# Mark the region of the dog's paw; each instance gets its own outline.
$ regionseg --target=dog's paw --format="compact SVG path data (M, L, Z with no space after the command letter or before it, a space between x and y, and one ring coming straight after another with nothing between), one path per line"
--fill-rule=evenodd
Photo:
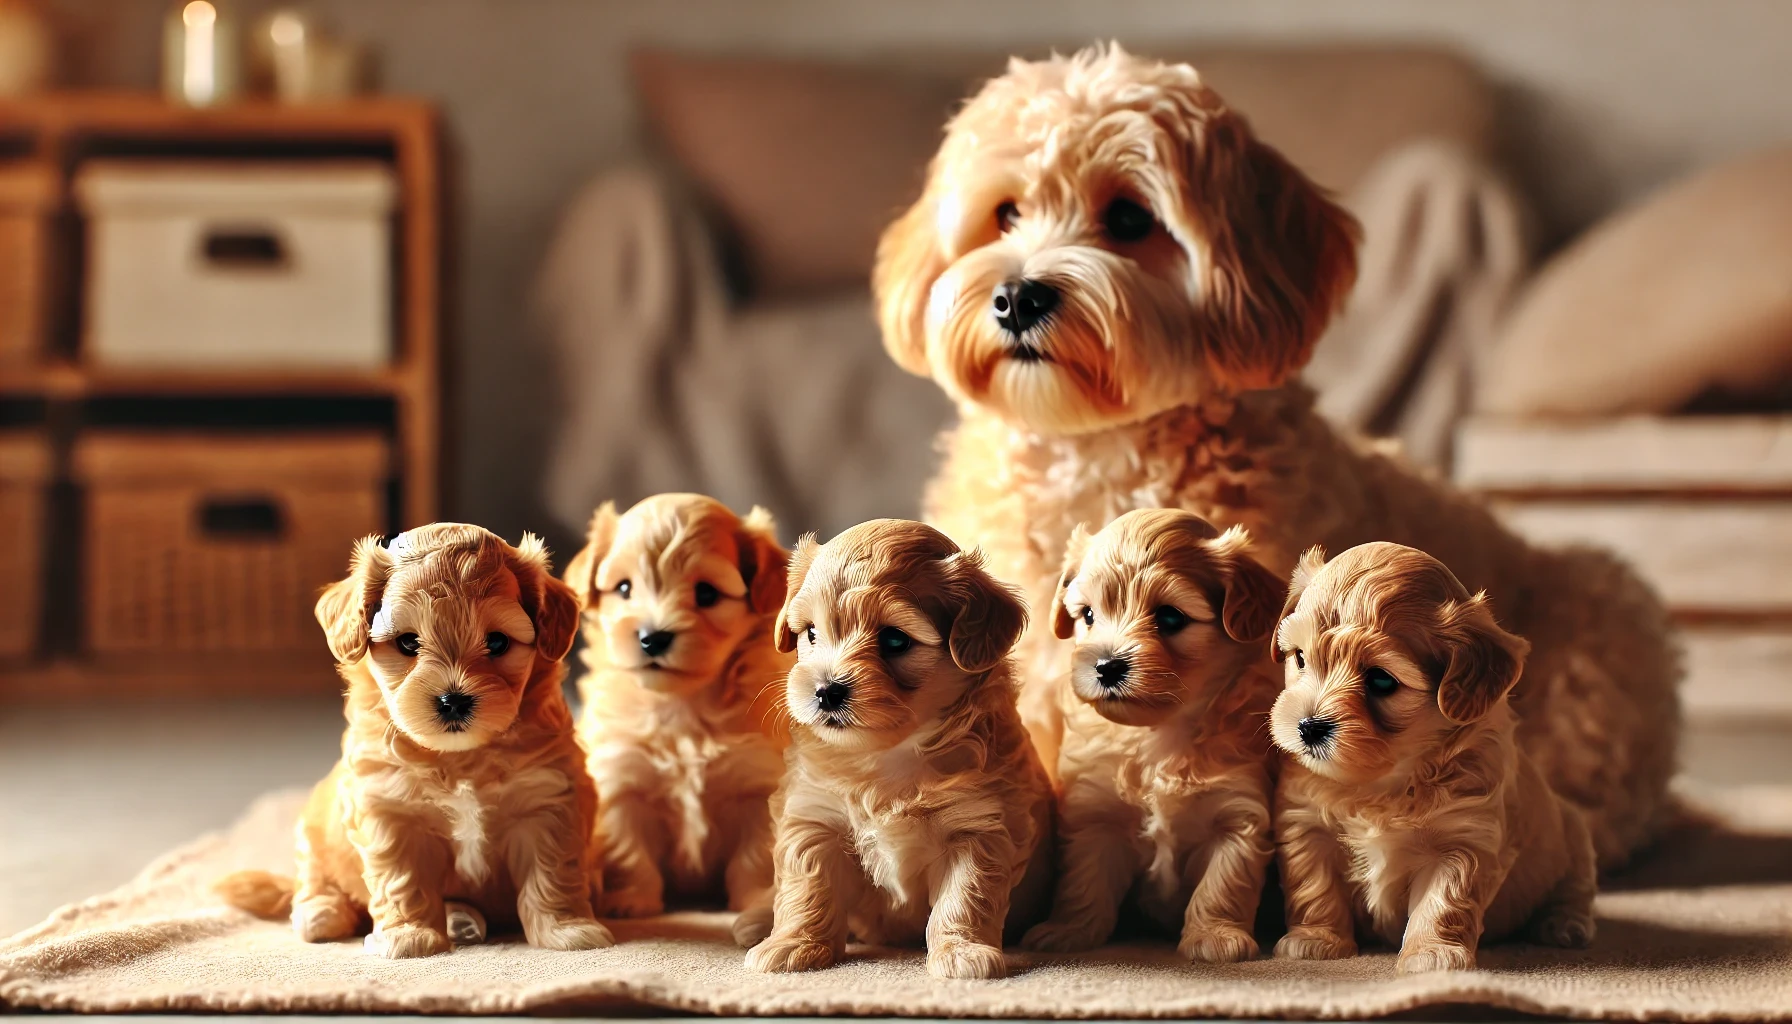
M768 907L749 907L736 915L731 927L732 938L742 948L751 948L763 941L771 933L774 917L772 909Z
M1258 955L1259 947L1254 937L1244 929L1231 925L1215 925L1206 927L1193 927L1185 928L1177 950L1188 960L1209 963L1230 963L1253 959Z
M1422 944L1403 947L1398 957L1396 968L1399 974L1416 974L1443 971L1472 969L1475 965L1475 951L1457 944L1440 942L1428 942Z
M607 948L615 944L616 940L610 930L596 920L588 918L563 918L551 920L527 930L526 938L530 945L543 949L563 951L581 951Z
M823 968L833 965L836 959L835 951L826 944L800 938L768 938L750 948L746 955L745 965L748 969L764 973L798 972Z
M367 935L364 941L364 952L393 960L425 957L450 952L451 944L447 935L442 931L422 925L401 925L388 929L376 930Z
M451 941L457 946L470 945L482 943L487 939L488 927L485 917L477 908L465 903L450 901L445 904L446 930Z
M1002 950L994 946L963 940L944 940L928 950L926 961L927 971L937 978L976 980L1003 978L1007 973L1007 962Z
M624 888L613 891L607 891L603 894L601 916L609 918L626 919L659 916L665 911L663 898L659 895L632 888Z
M1583 948L1591 944L1596 934L1596 923L1589 909L1557 908L1539 918L1531 928L1531 936L1537 943L1564 948Z
M1357 946L1353 938L1326 929L1307 927L1297 927L1287 933L1277 944L1274 954L1277 958L1304 960L1331 960L1348 958L1357 955Z
M1096 932L1083 923L1048 920L1033 927L1026 932L1021 941L1022 948L1031 951L1049 953L1074 953L1087 951L1096 948L1105 942L1108 936Z
M301 940L308 942L330 942L353 935L359 922L358 916L345 897L315 897L294 903L291 916L293 930Z

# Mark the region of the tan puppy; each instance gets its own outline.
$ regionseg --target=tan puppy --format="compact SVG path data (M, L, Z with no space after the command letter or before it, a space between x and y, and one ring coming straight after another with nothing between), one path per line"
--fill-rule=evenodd
M1127 894L1150 919L1181 932L1180 951L1192 959L1219 963L1252 958L1259 952L1252 930L1270 856L1273 747L1267 730L1267 714L1281 688L1280 671L1264 652L1282 602L1282 583L1248 556L1248 536L1236 527L1222 535L1198 516L1178 510L1139 510L1122 515L1093 538L1074 532L1053 611L1057 636L1076 640L1059 765L1058 876L1052 918L1027 934L1023 944L1030 949L1065 952L1092 948L1108 940Z
M1388 451L1339 435L1314 411L1312 395L1295 377L1354 281L1356 223L1269 145L1188 66L1165 64L1101 46L1072 56L1012 63L955 114L917 202L884 233L874 283L885 346L902 367L932 378L958 402L961 423L943 438L944 461L924 500L925 517L964 546L980 545L994 574L1043 608L1057 586L1060 553L1078 523L1099 527L1131 508L1179 508L1252 531L1255 557L1282 576L1312 544L1338 550L1372 540L1400 541L1434 553L1471 587L1493 593L1500 619L1531 639L1534 651L1519 687L1520 740L1561 793L1587 809L1602 859L1615 864L1660 822L1679 729L1677 656L1661 604L1631 571L1603 552L1533 548L1497 523L1482 505L1407 467ZM1038 621L1017 649L1024 716L1048 767L1057 763L1056 685L1070 670L1070 648Z
M785 596L788 554L778 544L770 515L757 507L744 521L720 503L699 494L665 494L646 499L619 516L608 502L592 517L587 544L569 564L565 578L578 594L584 611L586 674L579 680L584 706L578 729L599 794L606 916L631 917L663 913L665 895L708 896L724 890L730 910L769 906L772 877L769 799L782 779L784 737L775 700L792 660L772 643L771 622ZM748 945L764 936L763 928L741 938Z
M980 558L919 523L881 519L850 528L822 547L806 536L793 555L788 599L775 626L778 647L799 654L785 693L794 728L789 772L780 796L777 825L775 923L769 937L747 954L747 967L767 972L815 969L836 962L850 933L864 941L887 945L925 940L929 973L947 978L994 978L1007 973L1001 948L1006 922L1023 925L1043 908L1049 882L1051 795L1047 778L1019 720L1007 654L1026 623L1025 606L983 570Z
M1355 547L1327 563L1317 548L1302 557L1275 642L1288 682L1271 715L1275 742L1293 758L1278 787L1276 825L1290 932L1278 943L1277 956L1319 960L1355 955L1357 929L1399 946L1402 973L1474 967L1478 942L1519 933L1552 946L1585 946L1594 934L1595 857L1582 813L1553 793L1531 760L1517 746L1507 696L1519 677L1529 644L1498 626L1483 594L1471 595L1440 561L1411 548L1377 542Z
M401 534L383 548L373 536L356 544L349 575L322 594L315 609L348 686L342 760L315 789L298 825L297 882L254 872L230 876L218 886L230 902L272 917L290 907L293 927L306 942L350 937L370 914L367 948L391 958L433 955L451 946L447 899L464 903L452 930L460 941L484 937L484 916L520 925L530 945L561 950L595 949L613 944L611 933L594 919L588 891L595 799L562 692L561 660L571 646L577 614L575 596L551 574L546 549L530 534L515 548L475 525L435 524Z

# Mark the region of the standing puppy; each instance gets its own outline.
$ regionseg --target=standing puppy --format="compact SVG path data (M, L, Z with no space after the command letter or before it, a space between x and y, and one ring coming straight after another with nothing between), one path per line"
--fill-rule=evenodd
M1178 510L1139 510L1120 517L1091 539L1079 529L1072 537L1054 609L1056 636L1076 641L1069 689L1062 696L1064 735L1059 761L1058 878L1052 918L1029 932L1023 943L1030 949L1067 952L1090 949L1109 939L1127 893L1158 924L1179 929L1181 953L1197 961L1226 962L1252 958L1259 950L1251 931L1271 855L1272 748L1265 719L1281 687L1280 672L1264 651L1282 601L1282 583L1249 556L1246 532L1236 527L1222 535L1198 516Z
M515 548L475 525L434 524L399 535L383 548L373 536L356 544L349 575L322 594L315 609L348 687L341 761L313 791L298 826L297 883L255 871L229 876L218 886L229 902L269 916L290 909L293 927L305 941L320 942L349 937L371 915L367 949L393 959L447 952L451 941L483 937L485 922L519 923L529 944L564 951L611 946L613 935L594 919L589 896L590 836L596 801L561 688L563 658L571 646L577 615L575 597L551 572L544 546L530 534Z
M1548 945L1584 947L1594 934L1595 857L1582 812L1557 796L1514 740L1515 722L1505 698L1520 675L1528 644L1496 624L1483 594L1471 596L1443 564L1416 549L1378 542L1350 549L1326 564L1319 549L1308 550L1296 572L1274 648L1286 667L1287 685L1271 715L1275 742L1293 758L1278 787L1276 825L1289 929L1277 948L1277 956L1324 960L1355 955L1358 928L1400 947L1398 968L1405 973L1474 967L1478 942L1524 931Z
M730 910L768 907L772 877L769 799L783 776L783 738L773 701L792 659L772 645L771 622L785 595L787 560L768 512L756 508L744 521L716 500L696 494L664 494L644 500L620 516L608 502L592 518L587 542L565 573L584 610L587 674L579 681L584 707L578 729L600 797L605 913L620 918L663 913L666 890L685 896L711 895L724 888ZM764 936L762 923L756 932L736 934L746 946Z
M1025 606L983 569L978 553L962 551L942 534L919 523L880 519L851 528L821 547L809 536L799 543L790 570L790 595L774 626L778 647L798 654L785 694L794 727L793 748L777 821L775 921L770 936L747 954L747 967L768 972L816 969L837 961L850 933L871 944L911 943L925 938L929 973L945 978L995 978L1007 973L1001 947L1006 923L1034 920L1046 896L1052 799L1047 778L1019 720L1007 654L1025 625Z

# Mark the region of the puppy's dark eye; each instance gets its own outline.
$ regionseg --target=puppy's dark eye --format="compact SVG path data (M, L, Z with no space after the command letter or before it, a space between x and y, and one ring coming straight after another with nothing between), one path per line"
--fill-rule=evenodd
M893 657L904 653L912 647L912 640L908 634L896 627L883 627L877 635L877 641L880 652L886 657Z
M625 599L629 597L632 591L632 586L631 581L625 579L616 586L616 591L618 595Z
M1306 664L1303 652L1297 648L1293 653L1297 668L1303 670L1306 668Z
M816 644L817 640L816 635L816 631L813 625L806 626L805 632L808 642L812 645Z
M1122 197L1112 201L1103 215L1104 228L1109 237L1119 242L1135 242L1146 238L1153 230L1155 221L1150 211L1137 203Z
M1085 607L1082 614L1082 618L1085 625L1092 626L1094 625L1095 614L1092 607Z
M414 633L406 633L396 637L395 646L405 657L415 657L419 655L421 644L420 637Z
M510 649L511 641L509 637L503 633L494 631L488 634L485 641L488 656L495 658L500 657Z
M998 229L1003 233L1009 232L1019 215L1018 206L1013 201L1005 201L996 207L995 216Z
M720 600L720 594L716 587L707 582L698 582L694 589L695 602L698 607L705 608L714 606Z
M1189 624L1190 620L1187 616L1174 606L1164 605L1155 609L1153 615L1156 626L1161 633L1168 634L1177 633Z
M1362 676L1365 688L1370 695L1378 697L1387 697L1397 691L1400 685L1397 679L1385 669L1372 666L1364 670Z

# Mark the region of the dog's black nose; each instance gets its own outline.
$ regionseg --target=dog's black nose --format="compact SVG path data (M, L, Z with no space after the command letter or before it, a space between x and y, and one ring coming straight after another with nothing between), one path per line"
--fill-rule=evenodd
M463 724L470 718L478 700L474 695L459 691L447 691L439 694L436 699L436 713L439 720L445 725L453 726Z
M675 633L663 630L654 631L640 630L638 634L639 643L644 653L650 657L657 657L665 653L671 646L675 638Z
M823 712L830 713L837 712L846 705L851 693L851 688L848 684L838 681L831 680L816 690L816 698L818 706Z
M1313 747L1322 743L1333 734L1336 727L1335 723L1330 719L1315 717L1307 717L1300 720L1297 724L1298 733L1303 743L1309 747Z
M1098 682L1105 688L1111 689L1117 687L1125 681L1129 673L1130 667L1129 662L1123 658L1102 658L1095 662L1094 669Z
M1006 282L997 288L993 297L993 308L999 325L1010 334L1017 337L1046 318L1058 304L1059 296L1055 288L1041 281L1026 279Z

